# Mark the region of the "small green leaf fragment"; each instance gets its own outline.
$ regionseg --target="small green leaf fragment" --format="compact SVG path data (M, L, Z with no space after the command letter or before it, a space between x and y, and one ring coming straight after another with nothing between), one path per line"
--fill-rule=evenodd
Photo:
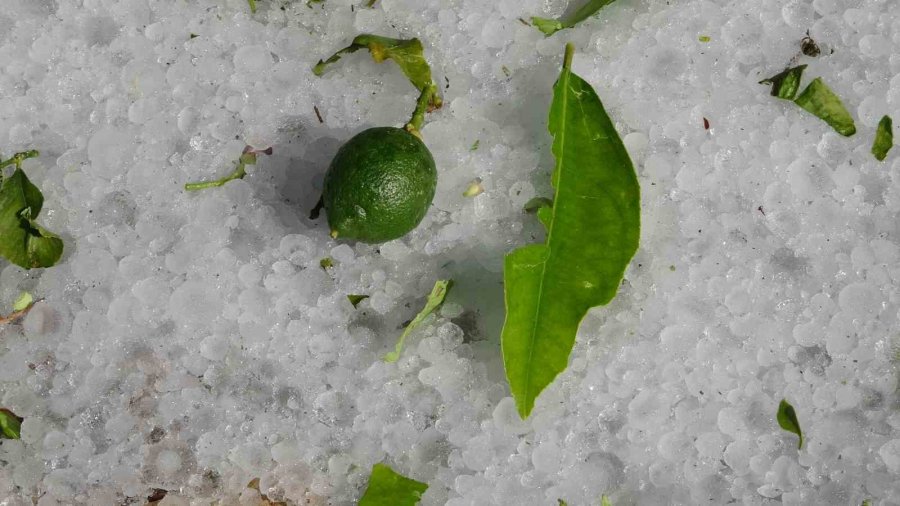
M568 506L567 502L562 499L558 499L558 506Z
M871 500L867 499L866 499L862 501L861 506L872 506L872 504Z
M22 292L15 301L13 307L13 311L16 312L24 310L30 306L34 301L33 297L30 293L26 292Z
M251 13L255 13L257 10L256 0L248 0L248 2L250 9Z
M428 488L427 484L408 478L397 473L385 464L379 463L374 465L366 489L357 506L415 506Z
M779 426L786 431L796 434L799 438L798 445L798 449L801 449L804 441L800 425L795 410L792 405L782 398L776 416Z
M474 151L478 150L480 143L480 139L477 139L470 148L470 151L474 152Z
M479 195L484 192L484 188L482 184L482 180L480 178L476 178L470 182L466 189L463 193L463 196L469 198Z
M531 24L547 36L553 35L556 32L566 28L559 20L539 17L531 17Z
M0 255L12 263L26 269L48 267L56 264L63 253L63 242L59 237L38 225L34 221L42 210L43 197L40 191L29 180L21 169L17 168L12 176L4 180L0 192Z
M411 332L417 327L433 312L441 306L453 284L453 280L438 280L435 284L427 299L425 306L405 328L398 341L394 350L385 355L384 361L390 363L396 362L399 358L406 339Z
M23 419L7 409L0 408L0 439L4 438L9 439L20 439L21 425Z
M586 3L569 14L566 14L557 19L552 19L537 17L531 17L531 23L547 36L550 36L560 30L573 27L579 23L591 17L607 5L611 4L614 0L588 0Z
M788 100L793 100L797 93L803 72L808 66L804 64L795 67L789 68L771 77L759 81L759 84L772 84L771 95L780 98Z
M840 99L820 78L816 78L806 87L794 101L799 106L824 121L840 134L848 137L854 135L856 130L853 118L843 105Z
M612 503L606 495L602 495L601 500L601 506L612 506Z
M698 40L703 43L707 43L711 41L711 37L706 35L702 35L698 37Z
M548 128L553 138L552 151L557 162L552 176L555 192L552 207L542 207L548 230L545 242L524 246L509 253L504 260L504 291L506 314L501 336L501 344L506 376L520 416L524 418L529 415L539 394L566 368L581 321L590 308L608 304L617 293L626 268L637 249L640 235L640 188L632 163L617 131L597 94L589 84L571 71L574 45L566 46L563 68L555 85L549 116Z
M354 308L357 308L360 303L364 300L370 297L369 295L362 295L352 294L346 296Z
M329 269L334 267L334 260L330 257L325 257L320 260L319 264L322 269L326 271Z
M877 127L875 139L871 151L875 158L879 161L883 161L893 146L892 120L890 116L884 115L881 119Z

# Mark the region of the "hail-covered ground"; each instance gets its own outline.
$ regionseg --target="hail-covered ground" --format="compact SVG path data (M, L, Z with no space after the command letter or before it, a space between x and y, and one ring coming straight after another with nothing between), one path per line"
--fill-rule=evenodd
M289 504L354 504L377 461L430 485L422 505L596 505L605 493L616 506L636 504L900 504L900 405L897 358L900 293L900 153L879 164L869 153L877 122L885 112L900 120L900 10L892 0L618 0L578 27L546 39L526 20L563 13L565 0L378 0L372 9L357 0L302 1L260 0L253 16L244 0L4 0L0 20L0 150L6 155L32 147L42 152L24 168L46 197L40 223L65 239L66 251L58 266L33 272L2 264L0 299L4 315L21 290L42 298L23 322L0 329L0 405L25 418L21 440L0 443L0 504L143 504L158 488L169 492L162 505L257 504L261 494ZM551 196L547 112L566 41L576 44L574 69L596 88L635 162L642 187L642 242L616 300L585 317L567 370L542 394L530 419L519 421L504 378L498 338L503 319L502 259L509 250L544 237L536 218L521 211L532 196ZM440 172L437 196L423 224L403 239L376 246L331 240L324 217L310 220L329 161L341 143L367 127L404 124L417 95L396 67L357 52L316 78L311 66L363 32L422 39L446 102L422 131ZM792 63L808 63L805 81L820 76L842 98L859 129L850 139L756 83ZM381 361L438 278L456 280L447 304L412 336L398 364ZM184 183L228 174L246 145L272 149L244 179L199 192L184 192ZM779 428L774 415L782 397L795 406L806 442ZM807 30L822 51L818 58L799 55ZM477 177L485 192L473 198L462 194ZM370 295L354 309L347 294Z

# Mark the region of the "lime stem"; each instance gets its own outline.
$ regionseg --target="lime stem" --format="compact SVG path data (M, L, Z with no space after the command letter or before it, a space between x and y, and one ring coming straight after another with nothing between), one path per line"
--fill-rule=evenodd
M257 9L256 2L256 0L248 0L248 3L250 7L251 13L255 13Z
M412 115L409 121L405 126L406 130L415 135L421 137L419 132L424 124L425 114L431 110L442 107L442 100L438 94L437 85L433 82L423 88L419 97Z
M568 42L565 47L565 53L564 57L563 68L570 71L575 49L574 44Z

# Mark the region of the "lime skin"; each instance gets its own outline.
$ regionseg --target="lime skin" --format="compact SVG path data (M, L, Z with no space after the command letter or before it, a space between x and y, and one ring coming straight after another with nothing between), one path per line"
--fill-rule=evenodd
M338 151L331 163L325 177L323 199L332 237L371 243L381 243L402 237L415 228L424 217L433 199L437 181L437 173L433 157L421 139L403 129L391 127L377 127L364 130L346 142Z

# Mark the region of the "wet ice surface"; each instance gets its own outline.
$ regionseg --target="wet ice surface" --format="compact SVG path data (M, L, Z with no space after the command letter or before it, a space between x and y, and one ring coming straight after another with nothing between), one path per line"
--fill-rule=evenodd
M900 10L886 0L698 1L620 0L581 26L547 39L517 18L558 15L564 1L381 0L370 10L345 0L317 4L263 0L253 17L243 0L148 1L144 0L6 0L0 21L0 146L5 154L31 147L43 152L24 167L45 194L44 226L63 235L67 251L58 267L29 273L7 265L0 273L0 301L9 306L22 289L44 299L21 324L0 330L0 404L25 417L21 439L0 444L0 495L8 504L141 503L156 488L171 491L163 504L255 504L254 477L268 498L298 504L353 504L379 460L430 486L422 505L596 504L605 492L615 504L860 504L900 504L900 401L897 394L900 161L895 152L880 164L868 152L882 113L900 114ZM502 319L502 256L516 246L542 238L539 224L520 209L531 196L549 194L550 143L545 116L566 40L578 46L573 68L597 89L635 161L643 189L643 242L616 300L585 317L568 370L540 397L529 421L518 420L503 377L497 337ZM340 144L362 128L405 123L416 94L392 64L376 65L364 53L346 58L320 79L311 74L311 65L363 32L422 38L447 102L422 131L441 174L437 197L422 226L404 239L375 247L330 241L323 219L309 221L328 162ZM807 29L823 51L817 59L802 57L808 78L822 76L855 116L859 133L849 140L757 83L797 57ZM438 277L458 283L439 315L414 334L399 364L380 362ZM229 173L245 144L274 148L243 180L199 193L184 193L183 183ZM803 449L773 419L782 397L794 404L807 441ZM461 195L476 176L486 191L472 199ZM354 310L346 294L371 295ZM318 263L326 255L335 261L326 272Z

